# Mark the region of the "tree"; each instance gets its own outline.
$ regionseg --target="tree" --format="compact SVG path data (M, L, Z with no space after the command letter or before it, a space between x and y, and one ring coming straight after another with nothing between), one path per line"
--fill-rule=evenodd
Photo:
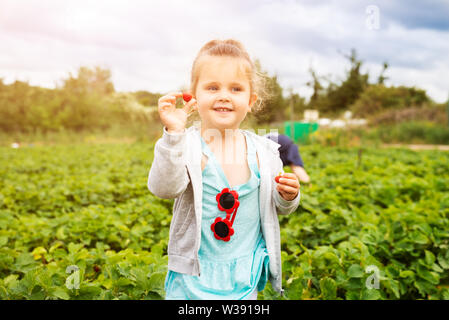
M109 126L107 117L111 113L107 110L108 106L105 100L115 92L111 79L111 74L110 70L99 67L91 68L81 66L78 71L78 75L74 76L70 73L69 78L65 80L62 88L60 92L62 96L61 108L61 112L64 116L63 122L65 127L76 130L82 130L88 128L105 128Z
M75 77L69 72L69 78L64 81L63 88L71 92L79 94L83 94L94 93L100 95L108 95L116 91L111 80L111 74L110 70L99 67L98 66L93 69L86 67L81 66L78 71L78 75Z
M383 85L385 81L386 80L389 78L384 76L384 75L386 71L389 66L387 62L384 62L382 71L381 72L378 78L378 80L377 84Z
M288 106L287 102L283 96L283 89L279 83L276 75L272 77L268 76L267 72L261 70L261 66L259 60L255 60L255 64L257 72L263 80L263 84L261 90L262 95L265 99L261 106L258 110L254 112L254 116L256 120L257 124L264 124L272 122L281 121L284 119L285 110Z
M147 92L149 91L140 90L133 93L135 97L139 103L145 106L157 106L158 104L158 99L164 95L161 95L163 94Z
M343 55L350 61L350 69L347 71L346 78L341 84L335 83L329 80L329 86L320 94L320 88L321 84L318 81L316 75L312 73L315 88L314 91L315 96L309 103L309 107L317 109L321 112L330 115L336 115L342 111L347 109L351 104L355 102L360 95L368 85L368 74L362 74L360 70L361 69L362 61L357 58L357 54L355 49L352 49L350 55Z
M305 99L299 95L300 94L294 93L290 88L289 92L289 96L286 99L286 105L288 106L285 110L285 118L287 119L291 119L291 106L293 106L293 120L295 121L301 119L304 112L307 107L306 106Z
M315 71L310 67L309 66L309 71L311 75L312 79L313 80L306 83L306 84L311 87L312 87L313 91L313 93L311 97L309 102L309 106L313 109L318 109L317 104L317 102L324 89L320 82L319 78Z

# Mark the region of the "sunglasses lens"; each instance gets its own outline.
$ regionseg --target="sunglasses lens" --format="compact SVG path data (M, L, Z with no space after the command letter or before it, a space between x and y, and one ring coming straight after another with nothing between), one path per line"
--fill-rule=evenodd
M221 196L219 201L221 206L225 209L231 209L234 205L235 200L233 195L230 193L223 193Z
M224 238L228 235L229 231L228 225L225 223L221 221L220 221L215 224L215 229L214 229L216 234L222 238Z

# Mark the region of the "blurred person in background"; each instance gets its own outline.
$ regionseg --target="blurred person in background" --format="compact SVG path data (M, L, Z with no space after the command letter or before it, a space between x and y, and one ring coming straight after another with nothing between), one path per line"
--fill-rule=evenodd
M301 182L308 183L310 182L310 178L304 168L304 164L302 159L300 155L298 146L287 136L282 134L274 133L271 133L264 135L266 137L281 145L279 148L280 157L282 161L284 166L290 166L292 170L296 175Z

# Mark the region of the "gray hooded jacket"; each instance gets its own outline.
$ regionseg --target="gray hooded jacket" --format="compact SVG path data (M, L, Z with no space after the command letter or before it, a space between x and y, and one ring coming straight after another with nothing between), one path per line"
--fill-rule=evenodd
M154 157L148 177L148 189L156 196L167 199L175 198L173 209L173 216L170 224L168 250L168 269L181 273L199 276L201 272L198 257L201 238L202 203L202 173L201 164L202 154L200 129L192 125L181 133L168 133L164 126L163 131L163 136L156 142L154 150ZM288 201L282 198L276 188L275 177L283 168L278 149L280 145L273 141L250 131L243 130L250 135L255 144L260 167L260 202L261 228L266 243L269 259L270 280L274 289L282 295L283 291L282 286L280 232L277 214L288 215L297 209L300 199L300 193L295 199Z

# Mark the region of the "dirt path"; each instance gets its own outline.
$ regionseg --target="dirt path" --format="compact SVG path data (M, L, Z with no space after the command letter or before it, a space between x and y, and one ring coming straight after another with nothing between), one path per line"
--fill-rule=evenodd
M103 137L85 137L83 138L75 139L71 141L66 140L60 141L57 140L53 141L50 140L46 141L27 141L18 143L18 145L14 145L17 143L11 142L6 142L0 141L0 146L17 148L18 147L22 148L23 147L27 147L50 146L59 145L82 144L118 144L122 143L131 144L136 142L136 138L126 137L121 138Z
M440 145L420 144L383 144L382 147L387 148L408 148L412 150L418 150L416 151L423 150L434 150L449 151L449 145Z

